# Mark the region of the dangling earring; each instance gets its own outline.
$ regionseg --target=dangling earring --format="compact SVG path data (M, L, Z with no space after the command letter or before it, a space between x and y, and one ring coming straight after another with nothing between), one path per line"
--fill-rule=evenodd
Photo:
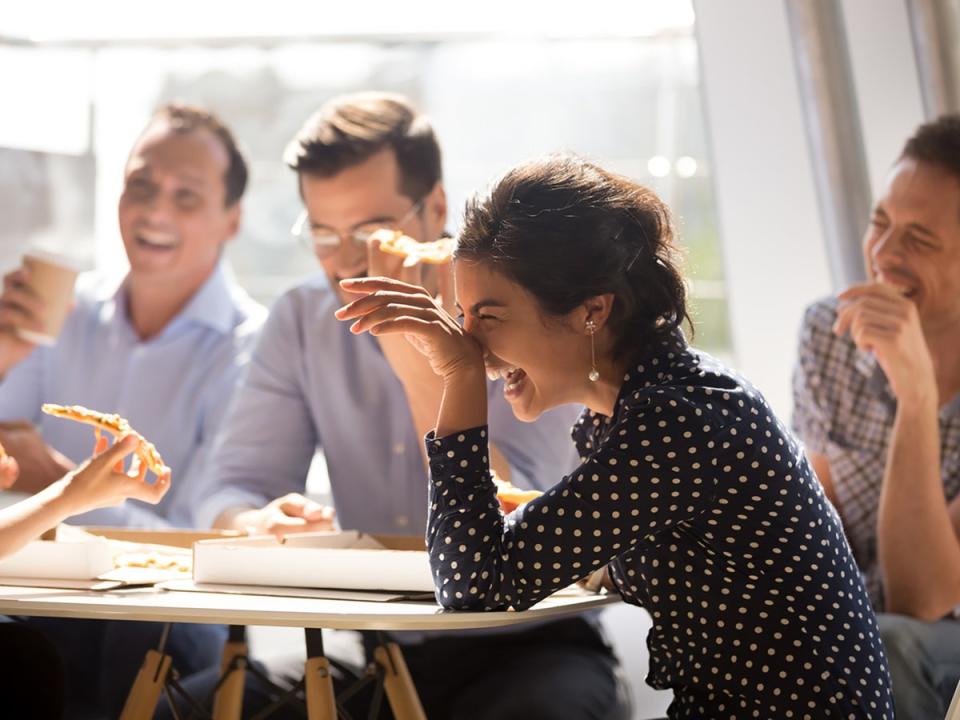
M595 346L595 340L596 324L594 320L588 319L586 322L586 329L590 337L591 347L591 369L588 375L588 379L592 382L595 382L599 379L600 375L596 367Z

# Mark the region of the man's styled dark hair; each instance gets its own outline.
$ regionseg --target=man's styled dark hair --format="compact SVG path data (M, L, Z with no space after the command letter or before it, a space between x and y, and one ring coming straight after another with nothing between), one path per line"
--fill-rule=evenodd
M433 129L427 118L417 112L402 95L379 92L365 92L334 97L310 117L285 150L283 161L296 172L331 178L349 167L360 164L384 149L392 149L397 159L400 177L400 192L415 202L423 198L442 179L441 152Z
M672 333L685 320L690 323L686 302L686 286L680 270L681 253L676 249L670 211L652 190L573 155L556 155L521 164L503 176L486 196L469 200L455 255L458 260L485 263L529 291L547 315L564 316L591 297L611 293L615 298L608 322L614 339L613 352L618 358L631 359L644 353L653 342Z
M242 198L248 182L248 168L247 163L232 133L214 113L202 107L178 102L164 104L156 110L148 123L145 131L160 122L165 122L174 132L186 133L201 129L209 131L221 142L228 155L228 165L224 176L225 190L225 205L230 208Z
M935 120L919 126L912 137L907 141L901 154L901 158L908 158L925 163L938 166L960 181L960 114L949 114L941 116Z

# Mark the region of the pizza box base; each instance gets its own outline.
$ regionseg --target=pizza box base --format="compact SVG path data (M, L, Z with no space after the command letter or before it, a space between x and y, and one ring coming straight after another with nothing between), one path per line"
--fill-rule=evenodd
M292 534L280 541L271 536L263 536L199 541L194 546L194 582L201 584L231 584L235 585L372 591L394 593L434 593L434 584L423 537L373 535L351 531Z
M74 582L76 589L88 589L87 584L97 585L97 589L110 589L106 583L112 583L116 586L148 585L184 575L154 568L114 568L114 549L109 541L116 540L134 543L189 548L198 540L231 537L239 534L222 531L163 530L149 531L108 527L80 527L61 525L53 532L45 533L50 539L32 541L16 552L0 560L0 584L24 585L30 580L35 586L45 582ZM62 538L59 542L55 540L57 533ZM55 583L52 587L64 587Z

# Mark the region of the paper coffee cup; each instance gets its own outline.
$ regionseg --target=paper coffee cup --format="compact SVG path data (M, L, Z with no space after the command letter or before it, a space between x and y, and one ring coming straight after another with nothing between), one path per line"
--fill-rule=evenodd
M53 345L70 311L73 299L75 282L80 269L77 261L65 255L38 249L27 252L23 258L23 265L29 272L27 283L42 300L44 304L40 318L43 331L18 328L17 333L23 339L34 344Z

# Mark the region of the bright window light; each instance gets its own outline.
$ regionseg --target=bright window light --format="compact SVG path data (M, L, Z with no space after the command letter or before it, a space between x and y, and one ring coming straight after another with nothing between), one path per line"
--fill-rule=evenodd
M654 177L665 177L670 174L671 168L671 163L666 157L659 155L650 158L647 164L648 172Z
M696 174L698 165L696 160L692 157L688 156L682 156L675 161L675 171L678 177L683 178L688 178L692 177Z

